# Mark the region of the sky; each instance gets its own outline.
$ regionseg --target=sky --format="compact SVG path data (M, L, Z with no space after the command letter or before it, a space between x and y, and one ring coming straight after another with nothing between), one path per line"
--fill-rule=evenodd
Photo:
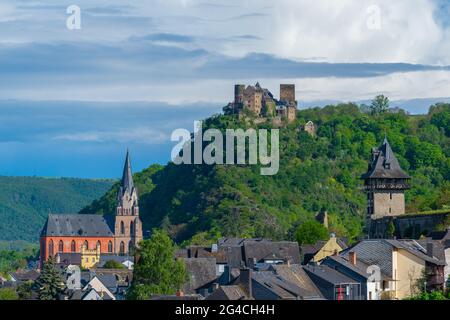
M135 0L131 1L119 0L1 0L0 8L0 175L61 176L100 178L120 177L126 149L130 148L135 172L151 164L168 162L173 144L170 140L170 132L177 127L191 129L193 122L218 112L232 97L234 83L254 84L257 80L277 96L280 83L295 83L300 108L342 101L366 101L381 93L389 96L394 105L400 106L412 113L426 113L429 105L439 101L450 101L450 0L275 0ZM67 28L67 20L72 18L74 4L79 11L80 29Z

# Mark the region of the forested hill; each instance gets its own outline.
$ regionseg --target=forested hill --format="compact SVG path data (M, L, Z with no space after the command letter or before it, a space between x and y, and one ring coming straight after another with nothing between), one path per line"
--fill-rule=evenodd
M24 240L32 242L37 242L39 235L41 229L49 212L56 213L76 213L82 208L103 195L110 189L114 182L111 180L97 180L62 178L17 177L8 177L0 176L0 240Z
M372 148L380 145L386 134L402 166L412 177L412 189L407 192L407 212L414 212L444 208L449 205L450 151L450 105L441 104L430 108L429 115L411 116L401 113L384 113L373 115L361 112L358 106L349 104L299 111L296 122L280 130L280 170L276 176L261 176L258 166L231 166L181 165L153 166L134 176L140 192L140 207L145 231L155 227L165 228L178 241L189 240L193 243L201 243L223 236L268 237L274 239L292 239L294 230L302 223L313 218L318 210L328 210L330 229L339 235L353 239L363 234L366 197L360 189L362 182L358 178L366 171ZM82 211L86 213L113 214L117 189L117 184L103 197ZM238 128L255 127L251 122L239 122L235 117L221 115L206 119L203 128ZM298 128L311 119L318 125L317 137L312 137Z

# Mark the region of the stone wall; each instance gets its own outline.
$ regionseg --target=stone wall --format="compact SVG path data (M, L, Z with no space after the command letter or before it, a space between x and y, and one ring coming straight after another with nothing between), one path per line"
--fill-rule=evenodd
M374 193L374 208L373 219L381 218L385 216L397 216L405 214L405 206L404 193L401 191L378 191Z
M447 217L450 216L450 212L439 214L407 215L395 217L385 217L370 221L369 233L371 238L384 238L387 236L386 231L389 224L392 221L395 227L395 237L400 238L418 239L422 235L430 235L431 232L435 231L436 227L444 222Z

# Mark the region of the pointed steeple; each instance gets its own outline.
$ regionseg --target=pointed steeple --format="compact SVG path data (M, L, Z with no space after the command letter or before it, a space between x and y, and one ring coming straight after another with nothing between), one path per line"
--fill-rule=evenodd
M123 171L122 182L121 184L123 192L127 191L131 193L134 187L130 159L129 151L127 148L127 152Z

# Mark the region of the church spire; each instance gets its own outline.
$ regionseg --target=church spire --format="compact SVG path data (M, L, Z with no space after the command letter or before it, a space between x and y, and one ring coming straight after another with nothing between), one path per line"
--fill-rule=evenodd
M122 182L122 188L123 192L127 191L127 189L129 193L131 193L134 187L130 159L129 151L127 148L127 152L123 171Z

